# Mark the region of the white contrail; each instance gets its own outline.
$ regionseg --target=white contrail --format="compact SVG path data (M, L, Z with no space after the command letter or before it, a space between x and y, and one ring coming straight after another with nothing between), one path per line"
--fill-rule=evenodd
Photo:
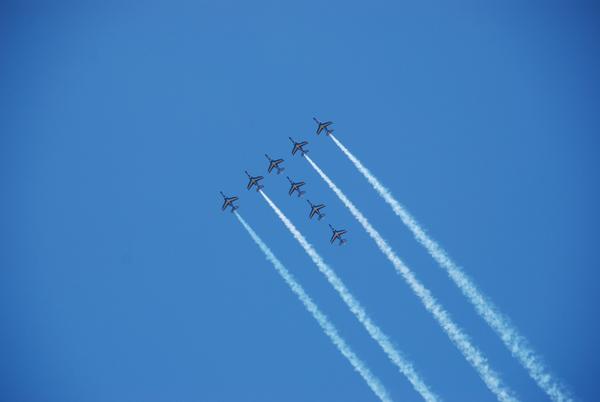
M473 305L478 313L497 334L511 353L521 364L542 390L555 402L564 402L573 400L564 386L550 374L542 359L530 346L526 338L519 333L517 329L477 287L470 278L446 253L425 231L411 215L358 159L334 136L330 135L333 141L363 175L383 199L390 205L394 212L410 230L416 239L429 253L440 266L445 269L449 276Z
M438 397L432 392L421 378L414 368L411 362L407 361L394 346L387 336L381 330L371 319L360 303L353 296L342 281L328 265L323 260L313 247L293 224L264 192L260 190L261 194L277 215L310 257L321 272L335 289L352 312L356 317L364 326L370 335L381 347L389 358L407 378L417 392L427 401L437 401Z
M335 193L350 211L376 243L379 248L403 277L413 291L420 299L426 308L434 317L466 359L476 370L484 382L500 401L517 401L513 394L502 382L499 376L489 365L486 358L482 354L471 342L469 338L458 325L454 323L449 314L437 301L426 287L420 283L414 274L400 259L379 233L372 226L367 219L332 181L315 163L310 157L304 155L308 162Z
M350 347L340 335L335 327L313 301L300 284L296 281L294 277L276 257L269 248L242 217L238 212L234 212L237 218L249 234L278 272L291 289L298 297L305 307L312 315L326 334L338 349L349 361L354 368L363 378L371 389L379 398L382 402L391 402L388 392L378 378L374 376L364 362L360 360Z

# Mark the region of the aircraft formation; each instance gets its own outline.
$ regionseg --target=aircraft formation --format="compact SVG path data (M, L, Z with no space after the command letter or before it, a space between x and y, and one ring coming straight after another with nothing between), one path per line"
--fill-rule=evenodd
M285 160L281 158L273 159L268 154L264 154L268 161L267 171L269 174L275 171L277 176L286 169L281 166ZM287 175L286 177L290 184L288 195L292 196L295 192L298 198L302 197L307 192L301 189L306 183L303 181L295 181ZM248 178L247 191L255 187L257 192L260 192L265 186L259 183L264 179L264 176L252 176L248 171L244 171ZM317 216L317 221L321 221L326 215L320 211L327 206L324 204L314 204L307 200L310 207L308 219L312 220L313 216ZM288 137L293 145L291 152L292 157L298 153L303 157L310 151L304 147L308 145L307 141L296 142L292 137ZM330 121L322 122L315 118L313 119L317 125L315 133L319 136L323 131L326 135L330 135L334 131L329 127L334 123ZM330 241L332 245L337 239L340 246L346 243L347 239L341 237L348 232L345 229L337 230L329 223L332 234ZM223 211L230 207L232 213L240 207L233 203L240 198L236 196L227 197L223 192L220 192L224 200L222 207Z
M509 321L488 299L462 270L426 232L409 213L362 163L333 134L332 121L322 122L313 117L317 125L315 133L318 137L323 132L353 164L413 235L416 241L422 245L445 272L473 306L478 315L493 329L513 356L528 372L530 376L552 401L573 401L570 393L558 379L554 379L540 356L528 346L526 340ZM413 292L440 327L493 394L501 401L515 401L514 392L504 384L501 378L490 366L483 352L474 344L466 333L451 317L445 308L402 260L362 213L323 170L308 155L308 141L297 141L289 136L292 145L291 154L304 158L355 218ZM267 195L261 182L265 176L253 176L245 170L248 179L247 190L255 188L265 200L323 274L367 331L426 401L438 401L437 396L412 368L412 362L405 360L388 338L372 320L336 274L325 262L304 236ZM344 341L326 328L333 328L332 323L323 322L323 315L268 247L236 211L238 196L227 196L221 191L223 199L222 211L229 207L268 259L304 304L339 349L350 361L376 395L383 401L390 401L387 392L356 356ZM288 197L301 198L306 194L304 181L298 180L291 175L285 175L289 183ZM309 207L308 220L320 221L326 217L322 210L327 206L306 199ZM284 170L284 158L274 159L265 154L268 161L267 172L278 177ZM330 244L337 243L341 246L347 242L345 229L338 229L328 222L331 233Z

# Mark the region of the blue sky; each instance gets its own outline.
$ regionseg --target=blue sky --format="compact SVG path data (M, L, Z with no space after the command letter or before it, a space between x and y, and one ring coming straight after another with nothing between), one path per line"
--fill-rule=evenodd
M4 2L0 14L0 207L0 354L0 396L10 401L374 401L374 396L305 310L232 215L221 212L219 190L240 196L240 212L336 325L341 334L386 386L395 400L418 400L418 395L372 341L264 201L256 192L247 192L244 171L265 175L265 191L300 229L432 387L445 401L492 401L491 394L355 220L304 160L291 156L288 136L309 141L310 155L350 197L477 344L506 382L523 400L547 400L442 271L329 139L315 136L312 117L334 120L337 137L367 165L518 327L556 375L582 400L592 400L597 392L594 373L600 371L596 248L599 204L598 131L600 124L598 9L592 2L504 2L500 4L429 2L235 2L154 1L144 4L116 2ZM285 159L286 174L305 182L309 200L328 204L323 222L307 221L307 202L288 196L286 177L267 175L265 153ZM348 230L348 247L330 246L328 223Z

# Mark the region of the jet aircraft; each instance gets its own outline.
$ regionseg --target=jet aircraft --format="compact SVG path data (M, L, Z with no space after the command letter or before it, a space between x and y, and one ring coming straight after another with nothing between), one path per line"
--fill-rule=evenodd
M261 190L264 186L259 184L259 181L263 179L265 177L261 176L252 177L246 170L245 172L249 179L249 184L248 182L247 189L249 190L253 187L251 186L256 186L257 188L257 192Z
M300 190L300 187L304 186L306 182L299 181L301 182L294 182L288 177L290 176L286 176L291 185L290 189L288 194L291 196L295 190L298 194L298 197L301 197L304 193L305 195L305 191Z
M329 226L333 232L333 234L331 238L330 243L333 243L336 239L339 240L339 244L340 246L347 242L347 240L340 237L348 231L344 230L336 230L330 223Z
M307 200L310 206L311 210L309 215L309 219L313 219L312 218L315 214L318 215L318 220L320 220L326 215L320 212L320 210L326 206L322 204L315 205L310 202L310 200Z
M298 151L300 151L303 157L305 154L305 153L309 152L308 150L304 150L303 147L309 143L305 141L299 143L294 141L291 137L289 137L290 141L295 145L293 145L292 154L293 156Z
M328 127L334 123L330 121L325 122L321 122L315 118L313 116L313 119L318 125L316 132L318 136L324 129L326 133L329 136L334 130Z
M224 211L228 206L231 207L231 211L232 213L237 209L240 207L235 205L234 206L233 202L239 199L237 196L228 197L224 195L222 191L220 191L220 193L224 199L224 202L222 206L222 210Z
M277 174L279 174L286 169L278 166L285 160L281 159L278 159L274 160L270 158L268 154L265 154L266 158L269 160L269 164L268 171L270 174L273 169L277 169Z

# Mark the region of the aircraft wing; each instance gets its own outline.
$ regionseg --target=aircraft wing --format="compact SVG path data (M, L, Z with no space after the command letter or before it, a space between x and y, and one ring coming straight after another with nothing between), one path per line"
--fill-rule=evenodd
M250 180L247 186L248 191L252 186L253 184L253 182L254 181Z
M222 210L225 210L227 207L229 203L229 201L225 201L222 206Z
M279 160L275 160L274 163L277 165L283 162L285 160L281 159L277 159Z
M348 232L345 230L342 230L338 231L338 232L340 236Z
M296 155L295 154L298 149L297 145L296 147L295 145L292 151L292 155Z
M313 208L310 213L309 218L312 218L315 214L317 211L317 210Z
M334 233L331 238L330 243L333 243L338 236L338 234L336 233Z
M305 182L299 182L298 184L297 182L297 187L300 187L305 185Z
M300 147L307 145L309 143L306 141L304 141L300 143Z
M268 168L268 172L271 173L271 172L275 166L276 165L272 162L271 162Z
M230 198L230 201L233 202L238 200L240 198L236 196L234 196Z
M292 194L295 189L295 186L292 185L288 193L290 195Z

